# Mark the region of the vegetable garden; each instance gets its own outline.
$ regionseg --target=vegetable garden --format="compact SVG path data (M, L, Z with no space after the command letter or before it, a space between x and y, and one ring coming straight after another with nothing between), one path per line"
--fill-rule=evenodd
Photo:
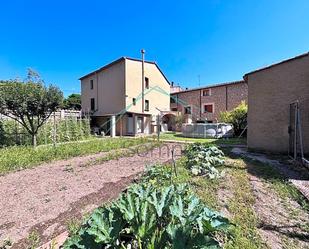
M80 230L69 238L64 245L64 248L134 248L138 249L147 248L220 248L221 244L220 237L226 237L231 225L227 218L207 207L188 185L180 182L169 166L165 165L160 165L149 168L140 180L138 184L133 185L115 201L100 208L98 208L82 226ZM220 176L215 167L223 164L223 152L215 147L209 147L199 144L189 145L186 151L187 159L185 168L192 174L196 174L196 169L192 167L192 163L191 159L197 156L199 164L198 174L208 178L215 178Z
M273 238L269 241L264 236L264 231L261 227L265 218L274 216L280 224L293 224L307 215L308 201L277 172L268 165L248 164L241 159L232 159L216 147L205 144L192 144L187 146L183 157L176 162L177 168L176 172L171 164L151 166L143 175L138 182L127 189L118 199L95 210L91 215L86 218L77 232L71 234L65 243L64 248L166 248L270 248L275 244L284 248L307 248L306 237L308 233L308 218L304 219L303 224L295 224L294 233L299 233L300 238L288 233L279 234L276 230L267 232L272 234ZM270 194L269 201L271 211L260 209L265 204L255 201L255 194L262 199L264 192ZM259 181L246 171L255 167L261 180ZM283 218L281 211L271 209L278 208L284 211L288 218ZM253 193L252 184L260 191ZM269 180L268 173L277 180ZM229 154L229 148L224 151ZM263 181L263 187L258 184ZM225 210L223 215L221 210Z

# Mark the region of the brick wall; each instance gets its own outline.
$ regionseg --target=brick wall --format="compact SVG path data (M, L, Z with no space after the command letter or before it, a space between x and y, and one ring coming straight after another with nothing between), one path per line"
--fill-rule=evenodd
M219 118L220 113L223 111L230 111L241 103L242 100L247 102L248 96L248 88L247 84L243 80L238 82L223 84L215 86L211 86L207 88L202 88L191 90L184 91L172 94L171 93L172 98L178 100L177 103L171 103L171 111L175 108L180 112L185 115L184 110L184 106L191 106L192 115L191 113L193 122L200 119L216 122ZM213 104L213 113L204 113L204 104ZM203 96L203 90L210 89L210 96Z

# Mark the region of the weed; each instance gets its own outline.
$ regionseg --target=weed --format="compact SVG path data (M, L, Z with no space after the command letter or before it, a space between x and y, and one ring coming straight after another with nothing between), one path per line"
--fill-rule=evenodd
M80 220L76 218L71 218L73 219L69 219L66 223L67 229L69 233L70 236L72 236L76 234L78 233L76 232L78 232L80 228L82 223L81 220Z
M32 231L28 236L27 240L28 242L28 249L34 249L38 247L40 242L40 236L37 231Z

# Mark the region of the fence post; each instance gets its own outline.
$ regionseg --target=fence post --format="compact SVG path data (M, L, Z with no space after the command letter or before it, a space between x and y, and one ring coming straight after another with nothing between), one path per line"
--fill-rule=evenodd
M54 111L53 118L53 146L56 147L56 118L55 113Z

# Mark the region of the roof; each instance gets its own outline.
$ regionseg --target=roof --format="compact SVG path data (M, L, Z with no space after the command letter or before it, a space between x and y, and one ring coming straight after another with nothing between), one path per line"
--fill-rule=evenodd
M307 52L305 53L300 55L287 59L281 61L270 65L265 67L260 68L258 69L245 74L243 77L246 81L247 76L251 74L265 70L282 64L288 62L298 59L302 58L309 55L309 52Z
M178 91L180 92L171 93L172 95L182 93L193 91L199 90L212 88L225 86L244 83L246 82L244 80L240 80L238 81L234 81L222 83L218 83L214 84L201 87L188 89L189 90Z
M141 62L143 61L141 59L137 59L128 57L120 57L120 58L100 68L85 75L78 79L81 80L89 76L102 71L124 60L129 60ZM145 61L145 63L151 64L155 65L160 72L164 77L168 83L169 84L170 84L169 80L167 78L156 62L150 61Z

